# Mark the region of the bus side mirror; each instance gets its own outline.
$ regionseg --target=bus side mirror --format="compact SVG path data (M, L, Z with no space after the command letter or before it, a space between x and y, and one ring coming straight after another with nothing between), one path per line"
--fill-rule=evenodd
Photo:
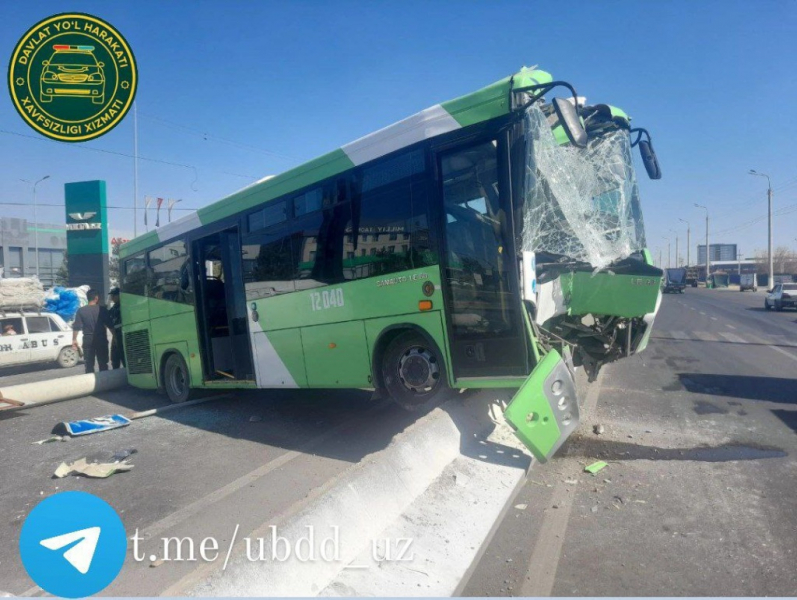
M655 180L661 179L661 172L657 157L650 141L648 140L641 140L639 143L639 147L642 160L648 175L650 179Z
M560 98L554 98L552 103L559 122L562 126L569 140L574 146L582 148L586 147L588 138L580 119L576 107L568 101Z

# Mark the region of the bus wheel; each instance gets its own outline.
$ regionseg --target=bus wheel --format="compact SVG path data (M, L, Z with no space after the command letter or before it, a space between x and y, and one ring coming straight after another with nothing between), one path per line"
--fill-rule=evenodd
M189 399L191 393L190 382L190 378L187 366L181 355L177 353L173 353L168 358L165 365L163 378L165 390L171 402L176 403L180 403Z
M79 356L78 351L70 346L62 348L57 358L57 364L63 368L68 368L76 366L78 364Z
M384 384L392 400L407 410L414 411L433 406L440 398L447 387L444 363L437 350L416 333L409 331L399 335L391 341L386 349L382 363L382 373Z

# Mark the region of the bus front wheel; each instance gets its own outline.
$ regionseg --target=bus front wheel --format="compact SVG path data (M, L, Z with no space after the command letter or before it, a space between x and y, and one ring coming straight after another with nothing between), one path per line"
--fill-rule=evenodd
M442 396L447 387L444 361L436 348L411 330L397 335L387 346L382 361L382 379L391 399L407 410L414 411L432 407Z
M172 403L178 403L185 402L191 396L190 377L187 366L181 355L177 353L173 353L167 358L164 369L164 385L167 395Z

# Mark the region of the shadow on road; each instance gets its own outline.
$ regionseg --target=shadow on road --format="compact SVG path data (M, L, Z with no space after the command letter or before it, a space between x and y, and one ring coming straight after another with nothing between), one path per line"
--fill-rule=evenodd
M667 448L595 438L575 437L570 440L566 453L568 457L585 457L619 461L632 460L681 461L720 462L780 458L789 455L781 448L750 443L733 442L719 446L701 446L689 448Z
M789 378L716 374L686 373L678 373L680 385L687 391L694 393L747 399L749 400L766 401L787 404L797 404L797 379Z

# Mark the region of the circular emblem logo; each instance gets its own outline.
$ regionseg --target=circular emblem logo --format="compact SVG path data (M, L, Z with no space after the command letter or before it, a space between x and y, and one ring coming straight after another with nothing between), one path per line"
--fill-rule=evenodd
M132 105L137 85L137 69L132 50L119 32L103 20L87 14L67 13L50 17L33 26L16 45L9 66L8 84L13 103L21 116L35 130L48 137L62 141L75 142L90 140L108 132L122 120Z
M43 589L53 595L70 598L88 597L95 594L107 587L119 573L125 560L127 541L124 526L116 511L107 502L96 496L82 491L70 491L58 493L40 502L27 517L21 530L19 543L22 563L33 581Z

